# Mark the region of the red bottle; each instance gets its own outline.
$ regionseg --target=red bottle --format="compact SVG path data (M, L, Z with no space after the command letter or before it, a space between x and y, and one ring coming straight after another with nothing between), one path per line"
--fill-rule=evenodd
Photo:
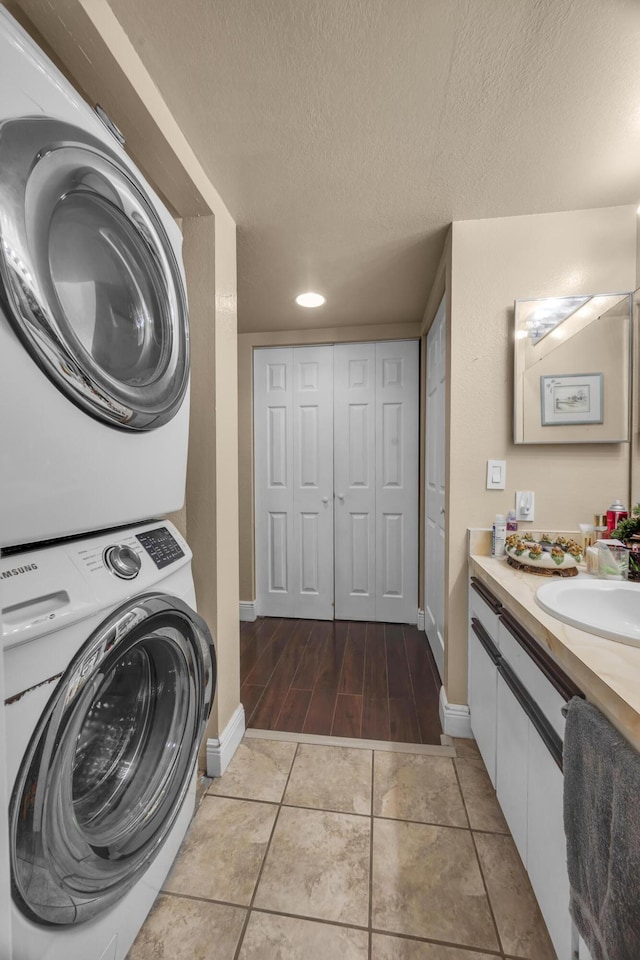
M620 521L628 517L628 512L619 499L617 500L608 508L606 516L607 518L607 536L609 536L616 527Z

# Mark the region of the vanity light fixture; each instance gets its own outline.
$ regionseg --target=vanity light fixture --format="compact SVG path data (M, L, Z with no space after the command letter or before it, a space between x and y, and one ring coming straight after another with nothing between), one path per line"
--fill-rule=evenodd
M296 303L301 306L308 308L312 308L320 306L326 302L324 296L314 292L308 292L298 295L296 298Z

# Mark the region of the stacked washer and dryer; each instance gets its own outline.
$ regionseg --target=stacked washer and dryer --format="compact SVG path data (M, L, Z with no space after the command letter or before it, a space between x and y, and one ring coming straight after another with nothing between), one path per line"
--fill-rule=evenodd
M115 129L91 109L13 19L0 7L0 587L6 752L1 771L8 790L11 960L123 960L159 891L194 813L196 758L215 690L215 655L208 627L196 613L189 547L169 521L155 519L180 508L184 500L189 412L189 333L179 232L171 216L123 150Z

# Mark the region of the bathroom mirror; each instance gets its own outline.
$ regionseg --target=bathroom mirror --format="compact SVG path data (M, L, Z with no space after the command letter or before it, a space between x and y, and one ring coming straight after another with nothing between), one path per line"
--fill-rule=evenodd
M630 411L631 293L520 300L515 303L514 443L611 443L628 441L630 436Z

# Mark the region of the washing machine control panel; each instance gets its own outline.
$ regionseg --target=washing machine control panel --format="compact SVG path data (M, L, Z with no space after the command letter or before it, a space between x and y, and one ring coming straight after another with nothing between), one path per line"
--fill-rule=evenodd
M166 527L160 527L136 535L136 538L151 558L159 570L184 557L184 552L179 544Z
M129 546L125 544L118 544L107 547L103 556L104 563L109 570L117 576L123 579L134 579L138 574L141 567L141 559L137 552Z

